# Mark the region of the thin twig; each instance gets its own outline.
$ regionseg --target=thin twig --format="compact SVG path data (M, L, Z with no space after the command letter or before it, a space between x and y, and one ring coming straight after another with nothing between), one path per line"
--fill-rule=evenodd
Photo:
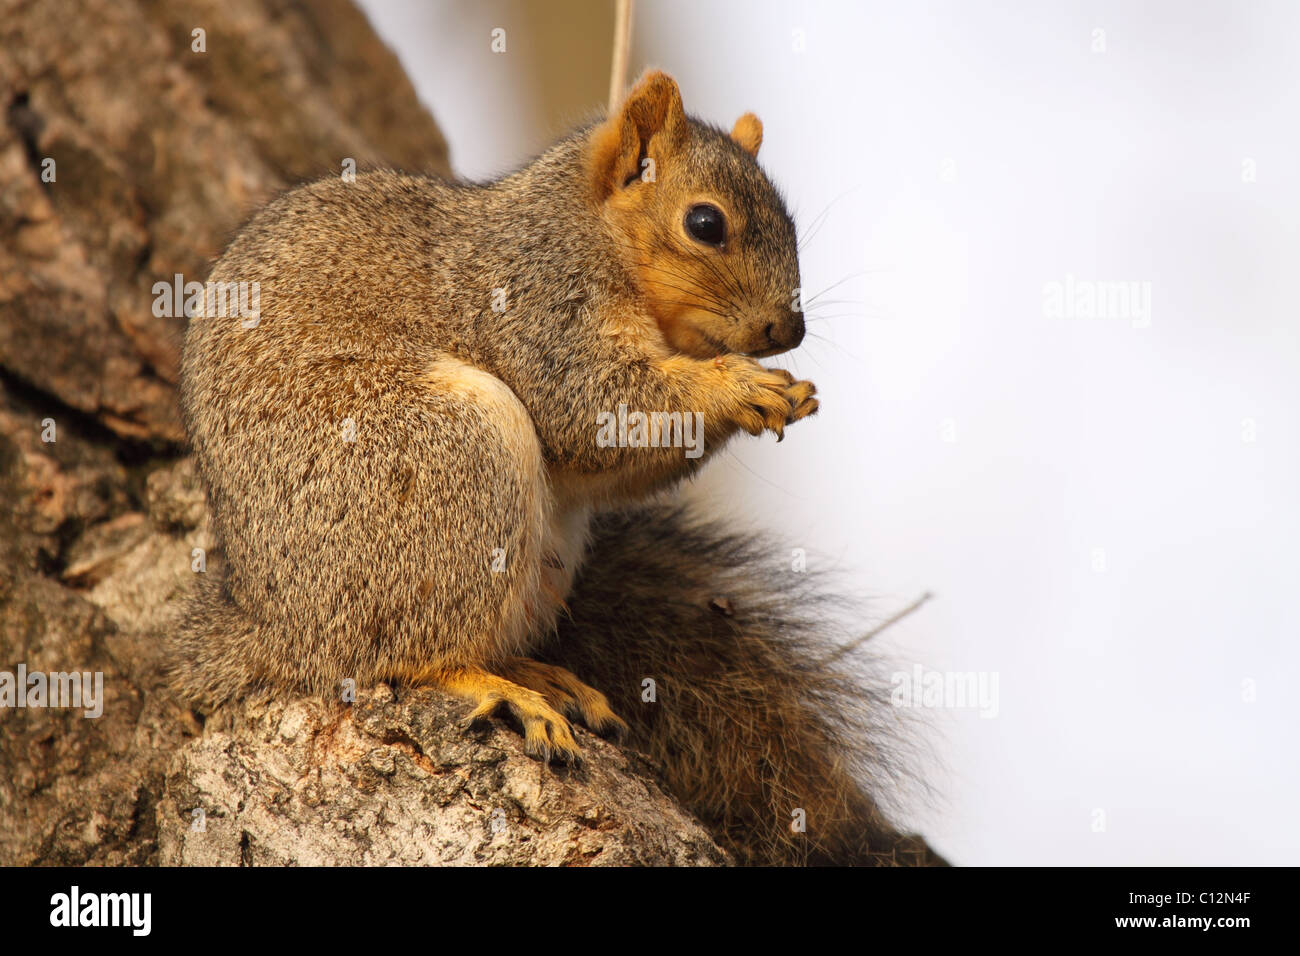
M836 661L897 622L918 609L933 597L932 593L927 591L909 605L870 631L860 637L837 649L826 658L828 663Z
M633 14L633 0L615 0L616 13L609 95L609 109L611 116L621 102L626 82L631 39Z

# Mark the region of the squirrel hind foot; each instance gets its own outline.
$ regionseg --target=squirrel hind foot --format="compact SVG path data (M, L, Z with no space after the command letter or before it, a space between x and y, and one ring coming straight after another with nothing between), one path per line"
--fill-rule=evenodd
M606 696L583 682L572 673L564 668L522 657L511 657L503 664L502 673L509 679L542 695L548 703L571 719L575 719L600 736L620 742L626 738L630 728L612 709Z
M479 667L464 667L425 672L414 682L438 687L474 703L474 708L465 723L466 730L482 726L489 718L504 710L516 720L523 732L525 753L545 763L558 762L576 766L581 763L579 749L568 719L539 692Z

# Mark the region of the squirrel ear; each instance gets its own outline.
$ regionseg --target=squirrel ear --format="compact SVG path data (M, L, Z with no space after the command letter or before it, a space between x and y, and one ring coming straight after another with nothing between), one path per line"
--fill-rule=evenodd
M602 200L643 173L642 158L661 164L685 139L688 129L678 86L671 77L660 71L649 71L634 87L617 111L596 129L590 140L589 162L593 186Z
M733 139L752 156L756 157L763 139L763 129L762 124L758 117L750 111L739 117L730 134Z

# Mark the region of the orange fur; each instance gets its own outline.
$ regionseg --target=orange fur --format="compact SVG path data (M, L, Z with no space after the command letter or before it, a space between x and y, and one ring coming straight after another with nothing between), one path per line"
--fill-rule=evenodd
M757 156L763 140L763 129L761 121L755 114L748 112L738 118L731 132L731 137L752 156Z

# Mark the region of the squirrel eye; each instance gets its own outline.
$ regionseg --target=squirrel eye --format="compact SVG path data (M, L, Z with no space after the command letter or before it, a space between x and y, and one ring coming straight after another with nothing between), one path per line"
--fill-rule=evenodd
M721 210L710 204L698 204L691 207L686 214L684 224L686 231L697 240L710 245L720 246L726 238L726 225L725 218Z

